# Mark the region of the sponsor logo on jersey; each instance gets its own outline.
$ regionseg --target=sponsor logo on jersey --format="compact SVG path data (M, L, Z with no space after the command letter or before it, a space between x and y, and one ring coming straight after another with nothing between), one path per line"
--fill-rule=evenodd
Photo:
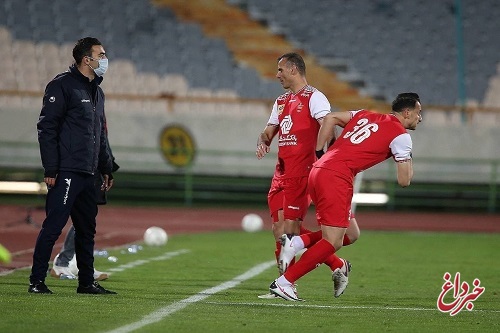
M288 134L290 131L293 125L293 121L292 120L291 115L288 115L284 117L280 124L280 126L282 134Z
M278 105L278 111L277 109L278 115L281 115L283 113L284 109L284 105Z
M279 137L279 140L278 145L281 146L293 146L297 145L297 139L296 135L292 134L289 134L293 126L293 123L291 115L286 115L283 119L280 124L281 133Z

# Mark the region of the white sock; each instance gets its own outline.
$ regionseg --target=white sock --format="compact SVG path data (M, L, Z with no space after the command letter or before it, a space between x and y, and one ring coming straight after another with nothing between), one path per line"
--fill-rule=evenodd
M292 248L293 246L294 248L296 253L304 249L304 243L300 236L294 236L291 241Z
M282 276L280 276L277 280L278 284L283 285L281 286L290 285L293 284L287 280L284 276L283 274Z

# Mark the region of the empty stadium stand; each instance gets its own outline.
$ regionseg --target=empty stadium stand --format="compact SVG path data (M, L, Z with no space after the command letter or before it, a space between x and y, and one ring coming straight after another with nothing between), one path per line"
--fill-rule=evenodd
M496 65L500 63L500 19L500 2L493 0L480 1L466 0L403 0L399 1L377 0L346 1L342 0L320 0L312 2L307 0L283 0L278 2L266 0L227 0L233 4L246 8L254 18L267 22L274 29L319 58L334 59L339 63L344 63L364 80L374 93L380 93L389 101L397 93L404 90L419 91L428 104L455 105L460 100L457 76L457 51L460 44L457 40L457 10L461 8L462 17L466 98L480 104L484 101L490 77L495 74Z
M215 92L233 90L239 97L272 99L283 90L273 78L276 54L294 48L312 54L321 66L337 71L325 81L345 80L356 88L339 84L328 95L332 99L372 97L389 101L398 92L404 90L420 91L427 104L456 105L460 100L457 76L456 4L461 2L465 59L465 92L469 101L478 105L497 106L486 93L496 87L494 77L499 60L500 30L500 3L493 0L477 2L470 0L368 1L318 0L313 5L307 0L268 1L264 0L238 0L186 1L170 0L117 2L90 0L76 5L64 0L4 0L0 6L0 39L4 42L1 52L4 60L1 66L5 69L1 84L1 89L42 90L45 83L56 73L64 70L71 61L70 49L76 38L86 35L99 36L113 61L128 61L135 71L115 74L106 84L111 93L133 92L154 94L173 89L166 85L159 87L154 83L166 83L164 77L184 76L189 88L207 88ZM242 13L233 14L223 6L245 9L256 20L239 27ZM146 76L128 86L118 84L132 73ZM257 27L264 21L269 31ZM320 90L330 91L320 82ZM241 30L248 37L242 41ZM211 18L215 23L205 24ZM245 59L241 53L248 53Z
M239 66L235 63L224 42L220 39L206 38L198 25L178 22L174 13L167 8L154 6L147 0L123 2L89 0L75 6L70 1L56 0L49 2L38 0L5 0L0 5L0 27L2 43L3 68L15 70L5 70L1 88L31 91L42 91L45 85L55 74L66 69L71 62L71 48L76 39L85 36L96 36L103 42L112 62L110 71L119 64L121 73L115 71L105 83L111 89L111 93L135 93L152 95L160 92L185 91L183 84L187 83L188 88L207 88L213 90L234 90L238 96L246 98L273 98L283 90L277 82L261 78L254 69ZM174 78L173 85L177 84L179 75L185 78L180 87L170 87L169 78ZM145 75L148 79L142 77L135 83L136 75ZM154 83L166 83L158 87Z

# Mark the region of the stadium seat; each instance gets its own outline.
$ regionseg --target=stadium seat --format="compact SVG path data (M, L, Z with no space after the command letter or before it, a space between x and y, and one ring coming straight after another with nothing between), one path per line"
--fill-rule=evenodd
M272 1L258 0L242 0L239 4L245 4L251 13L266 13L265 18L274 25L282 26L287 37L297 39L306 50L320 57L335 57L349 59L356 70L363 74L366 80L381 88L387 100L391 100L401 89L401 83L420 75L422 84L415 85L414 89L419 91L427 104L441 104L454 105L458 100L458 86L456 76L456 21L453 4L440 1L418 1L406 0L394 2L375 2L367 0L352 2L340 0L323 0L315 1L313 6L308 0L281 1L277 9ZM483 101L487 87L487 81L498 61L498 48L492 45L500 45L496 31L500 31L500 3L494 0L488 0L477 3L470 1L462 1L465 50L466 86L467 98ZM385 82L391 76L395 78L390 85ZM393 65L399 61L403 65L395 69ZM300 17L296 18L295 12L300 12ZM414 48L407 47L414 44Z
M240 0L235 2L244 7L256 18L266 21L273 29L318 58L337 58L349 61L349 70L354 72L345 77L362 78L367 88L363 93L383 95L388 101L401 89L419 90L426 104L456 104L459 99L456 76L456 35L453 3L404 0L396 2L370 1L347 2L343 0L317 0L313 5L307 0L284 0L280 2L265 0ZM11 43L21 40L31 42L38 51L40 43L52 43L59 47L60 61L64 63L63 70L72 62L71 51L76 38L85 35L93 35L101 38L110 56L111 71L115 61L123 60L132 62L136 73L150 73L160 80L166 75L183 75L189 88L208 88L213 91L224 89L234 90L239 96L254 98L273 98L282 91L278 83L263 79L255 70L237 65L224 40L208 37L198 24L185 22L177 18L170 8L142 0L124 2L89 0L75 5L65 0L4 0L0 8L0 39L10 38ZM465 50L466 88L467 98L487 103L488 79L494 75L498 57L498 38L493 32L500 31L500 3L494 0L477 2L462 1ZM39 80L47 80L59 67L47 61L40 61ZM2 53L8 53L9 41L2 45ZM13 86L9 78L2 85ZM415 45L415 49L409 49L407 45Z

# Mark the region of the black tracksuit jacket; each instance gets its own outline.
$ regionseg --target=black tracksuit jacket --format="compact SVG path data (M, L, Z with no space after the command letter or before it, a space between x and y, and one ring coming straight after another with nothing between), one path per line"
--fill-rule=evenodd
M58 75L51 81L47 85L43 99L43 104L37 126L41 158L46 177L54 177L60 171L66 171L79 172L93 175L98 173L111 175L112 161L106 138L106 128L104 112L104 105L105 97L103 91L99 86L102 81L102 77L96 77L91 83L73 64L67 71Z

